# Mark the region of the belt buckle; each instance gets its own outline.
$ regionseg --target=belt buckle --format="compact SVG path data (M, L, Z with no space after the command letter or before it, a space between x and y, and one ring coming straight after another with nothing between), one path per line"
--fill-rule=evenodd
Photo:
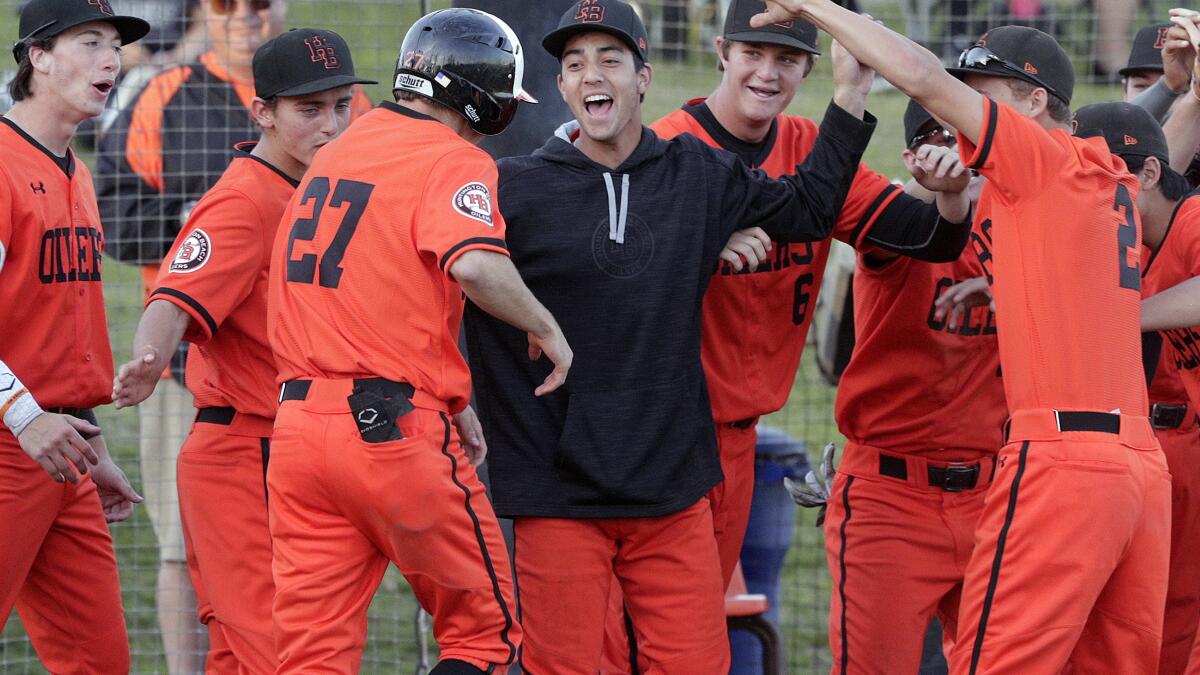
M1155 403L1151 406L1150 417L1153 428L1158 429L1175 429L1181 427L1186 417L1188 409L1188 405L1176 405Z
M981 466L977 463L972 465L952 465L945 467L944 479L940 487L947 492L958 492L973 488L977 485Z

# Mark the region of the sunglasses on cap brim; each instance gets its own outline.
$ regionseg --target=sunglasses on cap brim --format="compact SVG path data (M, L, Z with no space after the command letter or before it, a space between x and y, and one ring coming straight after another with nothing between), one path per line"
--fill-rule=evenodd
M963 51L958 59L958 68L963 69L976 69L986 73L989 66L997 66L1022 78L1032 82L1045 89L1055 97L1065 101L1064 97L1054 88L1035 75L1002 58L981 45L975 45Z
M926 132L914 136L911 140L908 146L908 150L913 150L922 145L929 144L941 139L943 144L948 146L956 144L956 135L952 132L939 126Z
M210 6L214 14L225 15L236 11L239 0L210 0ZM252 11L257 12L265 11L270 8L272 4L272 0L245 0Z

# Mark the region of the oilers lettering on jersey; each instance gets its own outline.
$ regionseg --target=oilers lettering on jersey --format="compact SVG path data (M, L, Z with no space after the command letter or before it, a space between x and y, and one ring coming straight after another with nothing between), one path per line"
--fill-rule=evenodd
M103 247L103 234L94 227L77 227L54 227L46 230L41 239L39 270L39 279L44 284L75 282L101 282L101 263Z
M930 304L927 322L928 327L935 331L942 331L963 336L990 335L996 334L995 315L988 306L975 307L967 308L955 328L949 328L949 315L937 320L937 301L946 290L959 283L969 280L968 278L953 278L944 276L937 281Z

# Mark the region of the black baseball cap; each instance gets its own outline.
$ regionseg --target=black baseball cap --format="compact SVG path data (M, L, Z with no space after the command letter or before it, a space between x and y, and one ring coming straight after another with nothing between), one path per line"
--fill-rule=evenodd
M648 60L648 38L644 25L632 6L620 0L579 0L568 9L561 17L557 28L543 38L542 44L546 51L560 61L567 41L576 34L591 31L607 32L619 38L629 46L644 62Z
M1074 134L1080 137L1103 137L1113 154L1147 157L1156 157L1165 164L1169 162L1169 153L1166 138L1159 124L1147 110L1133 104L1122 102L1107 102L1084 106L1075 113Z
M139 17L115 15L108 0L31 0L21 9L19 23L19 38L13 47L13 56L19 64L33 39L48 38L58 35L71 28L88 22L101 21L110 23L117 31L124 46L143 38L150 30L150 24Z
M821 55L817 45L817 27L811 23L798 19L773 24L760 28L755 28L750 25L750 18L766 10L764 0L733 0L730 4L725 21L723 35L724 39L745 42L775 44L795 48L816 55Z
M930 122L935 121L933 117L927 110L914 100L910 99L903 116L904 138L904 148L910 148L919 134L920 136L921 129Z
M1122 76L1127 76L1133 72L1142 71L1155 71L1161 74L1164 70L1161 59L1161 52L1164 46L1171 23L1160 23L1141 28L1135 35L1128 61L1127 66L1117 72Z
M252 67L257 97L268 99L275 96L296 96L314 93L351 84L374 84L378 82L356 76L349 47L343 38L333 31L311 28L297 28L286 32L261 45L254 54Z
M1075 79L1072 65L1067 54L1053 37L1035 28L1009 25L989 30L975 44L964 51L959 59L958 67L946 68L949 73L961 78L968 74L975 74L1020 79L1043 88L1068 106L1072 98Z

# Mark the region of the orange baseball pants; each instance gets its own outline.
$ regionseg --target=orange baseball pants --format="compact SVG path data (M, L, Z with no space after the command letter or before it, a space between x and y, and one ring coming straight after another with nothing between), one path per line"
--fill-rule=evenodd
M1170 568L1163 628L1163 641L1158 672L1162 675L1180 675L1186 671L1192 647L1200 620L1200 426L1193 415L1189 415L1184 424L1175 429L1156 429L1156 434L1165 455L1172 482Z
M916 673L920 664L925 633L934 614L942 622L946 636L954 636L963 581L974 543L974 529L982 511L994 460L976 451L937 451L936 458L898 454L853 442L847 443L831 491L824 524L826 554L832 580L829 638L834 674L863 673ZM957 492L930 486L928 466L945 467L954 462L979 464L975 487ZM905 464L908 479L880 475L881 454Z
M23 452L11 432L0 432L0 631L15 607L46 671L57 674L129 673L130 655L113 544L91 474L81 477L78 485L59 484Z
M211 642L205 670L209 675L274 674L278 663L271 627L271 611L275 587L271 576L272 546L267 514L266 474L272 419L236 414L229 424L207 422L202 412L181 449L177 464L177 482L189 571L197 596L200 621L207 626Z
M708 493L724 588L728 586L739 559L747 528L754 488L755 453L757 437L757 418L747 425L715 424L720 463L725 478ZM610 614L606 624L601 673L605 675L628 675L633 671L629 663L638 651L630 649L627 616L619 583L613 583Z
M956 675L971 673L1016 674L1069 672L1088 673L1153 673L1157 671L1167 584L1170 528L1170 478L1162 452L1146 418L1121 414L1118 434L1099 431L1060 431L1055 410L1019 410L1012 415L1008 442L997 458L998 468L980 520L960 606L958 638L950 657L950 671Z
M516 657L523 633L515 618L510 567L501 531L477 473L467 460L446 412L417 408L396 421L404 439L371 444L362 440L347 403L353 385L351 380L314 380L305 401L283 401L276 419L267 474L270 530L274 547L273 571L276 589L273 613L276 646L281 662L278 673L358 673L366 637L368 607L390 561L396 564L412 587L419 602L431 614L442 661L434 673L452 671L448 664L467 664L482 671L504 673Z
M522 622L526 634L521 668L531 675L595 675L601 668L605 625L611 615L610 590L615 575L622 590L639 650L639 661L645 662L647 675L724 675L729 669L729 647L725 623L723 592L709 504L706 498L678 513L660 517L612 519L569 519L522 517L514 520L515 556Z

